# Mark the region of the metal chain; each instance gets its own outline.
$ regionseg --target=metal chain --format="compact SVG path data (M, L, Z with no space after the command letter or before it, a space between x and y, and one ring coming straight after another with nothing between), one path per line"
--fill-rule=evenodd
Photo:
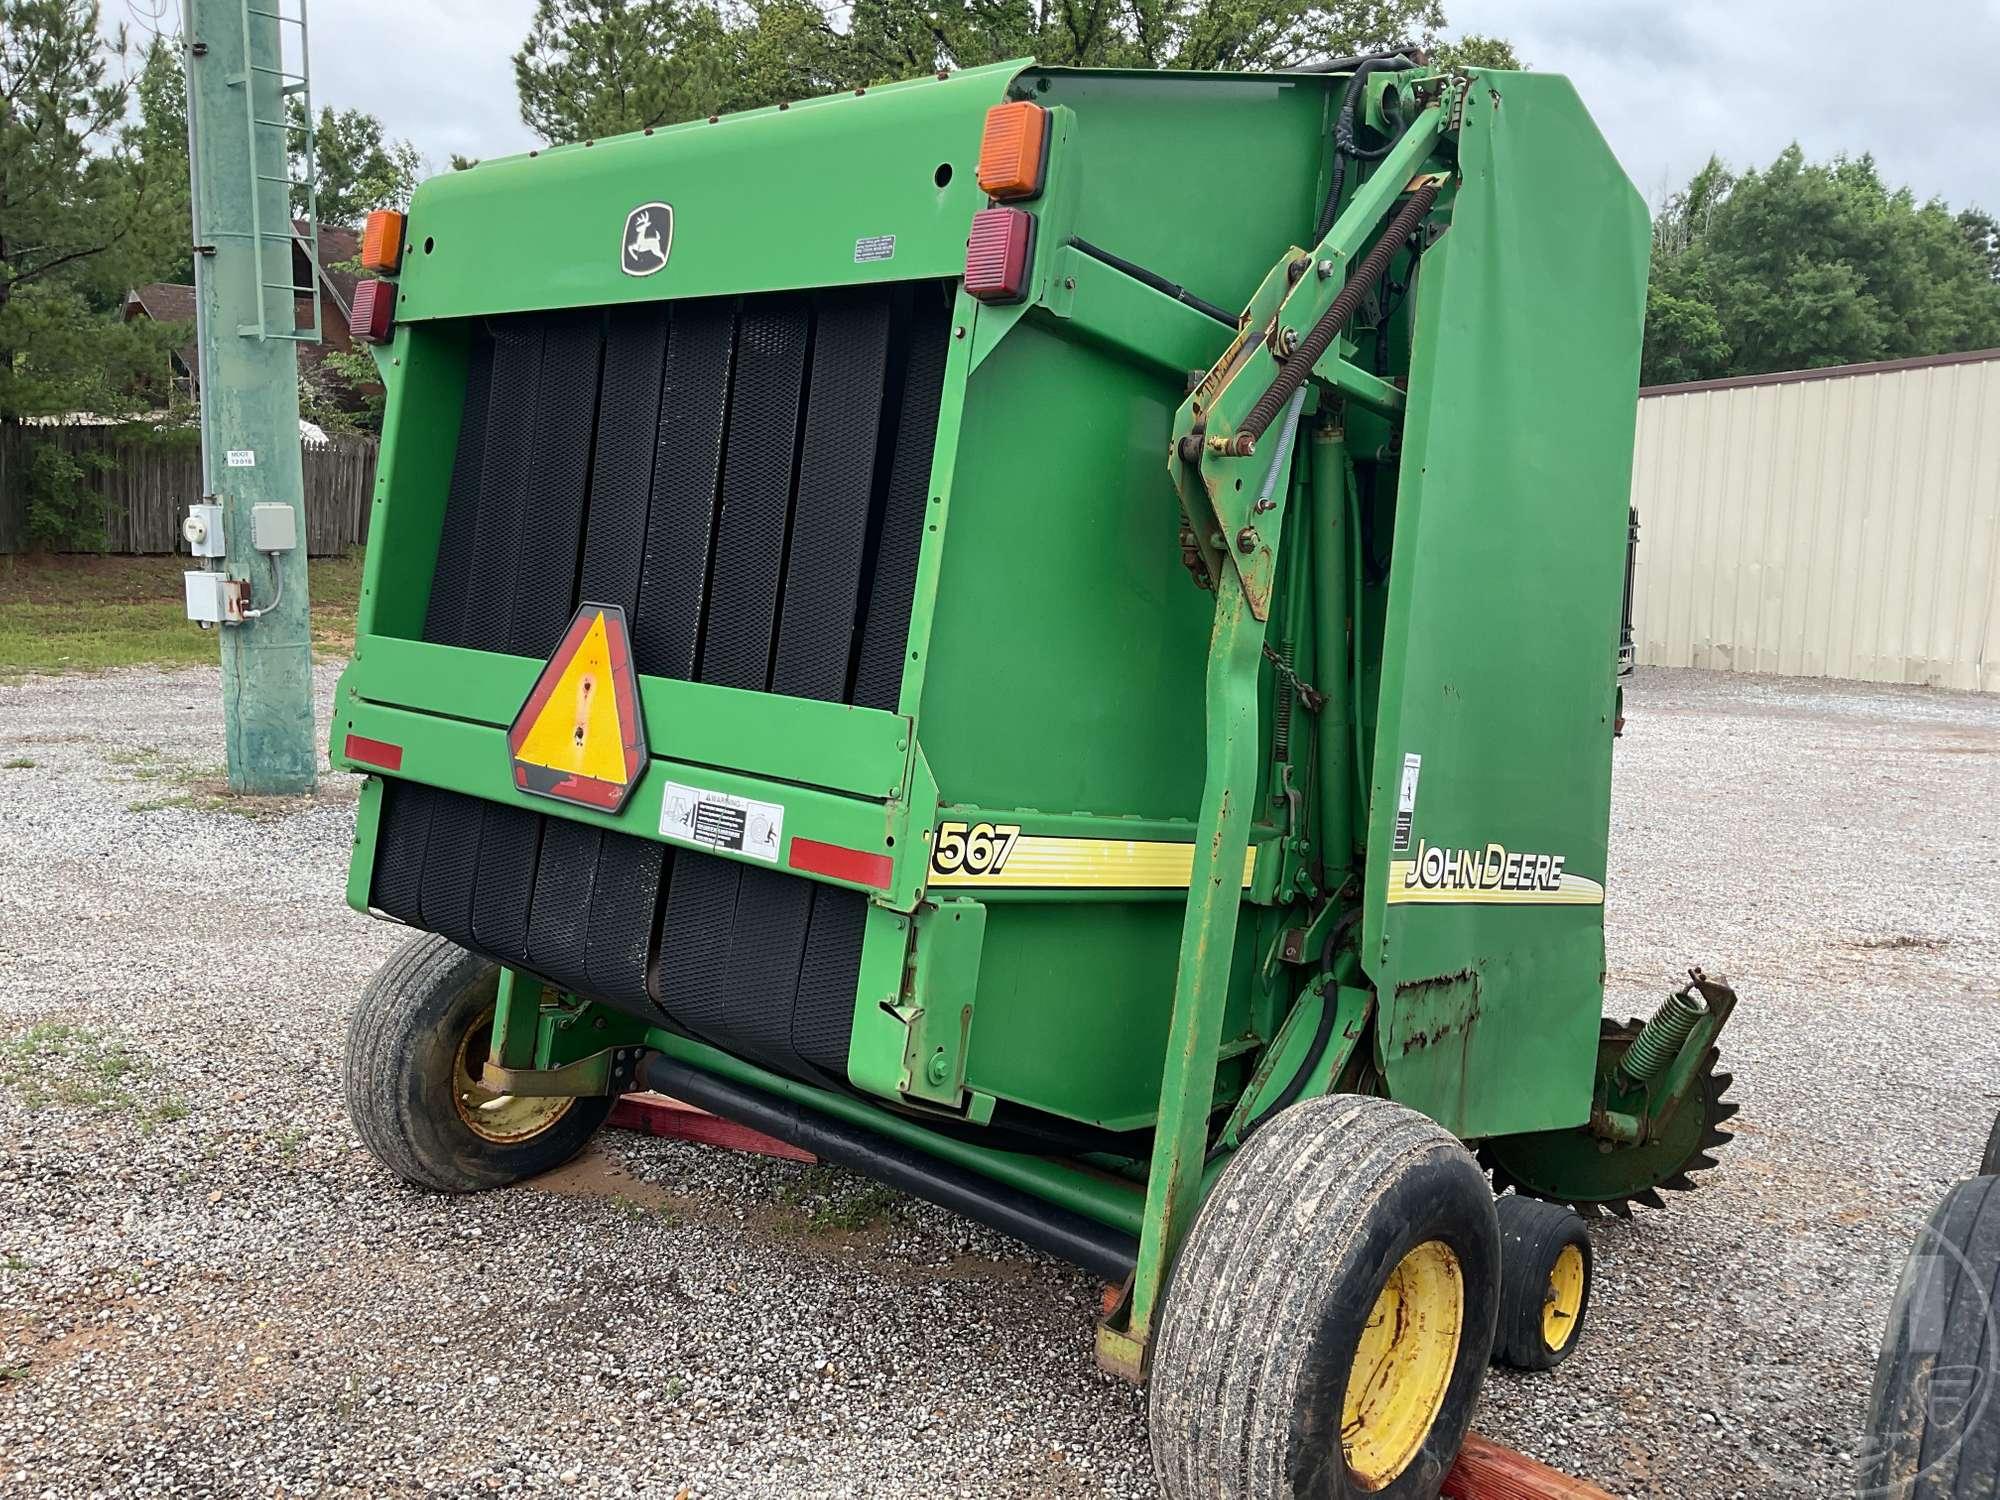
M1300 705L1309 713L1318 713L1326 701L1326 696L1301 679L1293 669L1270 644L1265 643L1262 649L1263 655L1291 687Z

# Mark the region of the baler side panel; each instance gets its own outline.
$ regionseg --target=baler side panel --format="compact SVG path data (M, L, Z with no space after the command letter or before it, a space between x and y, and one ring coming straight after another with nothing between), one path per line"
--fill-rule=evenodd
M1364 954L1382 999L1381 1060L1392 1094L1468 1138L1575 1125L1587 1118L1604 964L1601 885L1605 877L1615 659L1648 238L1645 208L1563 78L1483 72L1472 79L1459 143L1463 177L1447 232L1422 263L1408 418L1397 499L1370 806ZM1488 846L1564 860L1496 874L1487 867ZM1433 873L1453 867L1462 882L1479 859L1478 889L1423 890L1425 850ZM1406 755L1421 755L1405 847L1397 847Z

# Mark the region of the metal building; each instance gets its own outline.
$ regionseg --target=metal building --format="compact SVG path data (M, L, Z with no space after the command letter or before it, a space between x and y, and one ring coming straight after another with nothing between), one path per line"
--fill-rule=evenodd
M1643 528L1633 606L1638 659L1644 664L1842 678L2000 692L2000 349L1648 388L1640 391L1633 491Z

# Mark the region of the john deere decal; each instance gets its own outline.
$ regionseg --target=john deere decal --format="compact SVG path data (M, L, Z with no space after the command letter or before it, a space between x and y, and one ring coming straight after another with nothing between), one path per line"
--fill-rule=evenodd
M1482 848L1437 846L1419 839L1413 859L1391 861L1387 897L1388 903L1602 905L1605 893L1600 882L1565 872L1566 856L1557 853L1513 851L1496 842Z

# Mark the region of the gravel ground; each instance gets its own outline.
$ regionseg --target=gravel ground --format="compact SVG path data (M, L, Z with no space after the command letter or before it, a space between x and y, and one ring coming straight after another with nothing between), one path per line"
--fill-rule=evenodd
M233 810L212 795L220 742L216 675L191 671L0 685L0 1494L32 1496L578 1493L661 1497L1150 1495L1142 1399L1091 1364L1097 1290L1087 1278L938 1212L834 1172L615 1134L554 1180L450 1202L399 1189L364 1154L345 1120L338 1081L349 1000L401 934L348 911L341 898L355 784L338 777L312 804ZM1583 1350L1552 1377L1492 1376L1479 1420L1482 1431L1626 1496L1825 1496L1849 1487L1874 1350L1905 1247L1943 1188L1971 1170L1993 1113L2000 948L2000 699L1700 674L1637 677L1618 763L1609 910L1612 1012L1642 1013L1690 961L1730 975L1746 999L1725 1041L1743 1111L1722 1168L1666 1212L1597 1228L1597 1298Z

